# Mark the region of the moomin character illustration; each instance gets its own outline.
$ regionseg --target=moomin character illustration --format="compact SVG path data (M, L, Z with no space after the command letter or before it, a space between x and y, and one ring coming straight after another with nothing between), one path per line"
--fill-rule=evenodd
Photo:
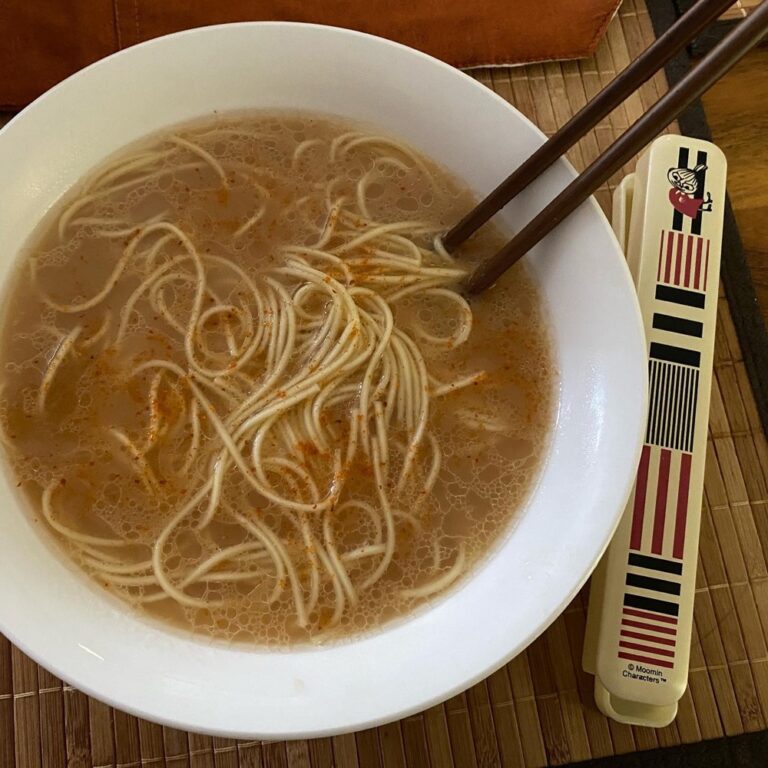
M700 164L691 169L685 167L671 168L668 172L668 179L672 186L669 192L669 199L674 208L684 215L693 219L701 212L711 212L713 201L708 191L705 199L699 188L701 175L707 169L706 165Z

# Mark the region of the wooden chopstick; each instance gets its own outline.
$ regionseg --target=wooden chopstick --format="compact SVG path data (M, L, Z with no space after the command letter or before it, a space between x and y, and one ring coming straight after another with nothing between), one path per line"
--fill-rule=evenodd
M593 163L550 203L501 250L478 266L465 283L465 291L471 295L479 293L491 285L505 272L637 153L682 111L714 83L768 32L768 2L764 1L746 20L740 22L733 31L660 99ZM484 199L475 210L484 206Z
M620 73L606 88L602 90L479 204L445 235L442 241L444 247L451 252L462 243L551 165L585 134L620 104L727 8L732 5L734 0L699 0L633 62Z

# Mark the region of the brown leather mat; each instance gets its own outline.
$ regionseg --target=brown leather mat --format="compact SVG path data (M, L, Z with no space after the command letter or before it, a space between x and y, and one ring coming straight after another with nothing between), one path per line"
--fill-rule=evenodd
M471 689L427 711L381 728L326 739L280 743L239 742L190 734L144 722L102 704L65 685L0 637L0 768L36 766L114 766L118 768L169 766L348 768L506 766L543 767L766 729L768 724L768 444L761 427L726 299L721 297L717 340L690 683L675 723L660 731L617 725L594 709L591 679L580 671L587 596L581 594L541 638L504 668ZM626 0L594 57L583 61L477 71L473 75L513 103L547 132L553 131L632 59L653 37L650 21L642 0ZM584 139L570 155L577 168L590 161L653 102L666 85L660 74ZM600 203L608 209L612 184L599 192Z
M19 108L68 75L107 54L170 32L207 25L231 22L276 20L335 25L383 36L431 54L456 66L466 67L578 58L592 53L621 0L517 0L511 8L505 0L489 0L469 4L461 0L427 0L350 2L346 0L119 0L95 2L91 0L34 0L5 0L0 3L0 30L4 31L0 55L0 108Z

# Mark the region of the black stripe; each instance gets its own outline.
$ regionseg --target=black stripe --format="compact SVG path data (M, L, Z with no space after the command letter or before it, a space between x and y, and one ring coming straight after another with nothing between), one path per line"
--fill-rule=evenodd
M628 563L635 566L678 575L682 575L682 562L673 561L632 552L629 554Z
M672 398L670 396L675 387L675 374L677 370L676 366L668 365L664 365L664 375L661 387L661 421L659 425L659 445L666 445L668 439L669 427L669 402Z
M677 436L677 440L678 448L683 449L685 448L688 425L688 420L686 414L686 405L691 377L691 369L685 369L685 373L681 385L679 392L679 401L678 405L679 417L679 424Z
M685 372L690 369L675 366L673 379L674 383L673 387L669 395L669 399L671 403L671 409L669 425L667 436L667 444L671 443L677 445L679 442L679 420L677 417L677 407L679 399L679 394Z
M646 441L654 445L663 445L664 423L664 410L666 401L667 385L670 365L651 359L650 362L654 366L655 374L655 378L653 383L652 394L649 417L651 420L651 427L650 439Z
M655 599L633 594L625 594L623 602L624 606L644 610L651 611L677 617L679 613L679 608L678 604L668 601Z
M687 168L688 166L689 150L684 147L680 147L678 155L678 168ZM681 212L673 208L673 218L672 229L678 231L682 231L683 225L683 216Z
M685 368L684 370L682 383L680 387L679 396L677 404L677 444L679 448L684 448L687 442L686 436L688 433L688 420L685 414L685 403L688 396L688 389L691 379L691 368Z
M645 440L646 444L651 442L651 434L652 416L654 412L653 405L653 400L655 392L654 381L656 366L656 362L649 359L648 364L649 401L646 427Z
M697 367L700 365L700 353L694 350L653 342L650 344L650 357L659 360Z
M690 403L691 393L693 389L695 380L695 371L694 375L690 375L687 380L685 389L683 393L683 408L684 406L683 427L681 433L681 441L680 448L683 450L689 450L690 434L690 422L691 418Z
M653 328L685 335L701 338L703 334L703 325L701 322L677 317L661 313L654 313L653 318Z
M695 393L695 389L697 384L698 373L694 370L689 377L685 393L684 408L684 416L685 438L684 443L681 448L690 452L691 421L693 417L691 410L691 392Z
M670 373L669 366L658 361L655 361L659 369L657 412L655 436L657 445L662 441L664 432L664 408L669 377Z
M652 426L652 441L655 443L658 437L660 417L662 384L662 377L664 370L663 366L656 360L651 360L655 367L654 398L653 409L654 407L654 416Z
M699 374L697 370L694 373L692 390L690 398L690 415L688 433L688 442L687 451L692 453L693 447L693 441L695 432L697 403L698 399L698 394Z
M690 433L690 410L689 406L694 377L690 375L682 392L682 398L684 409L684 416L679 436L678 444L678 448L683 451L689 451Z
M675 303L686 306L703 309L705 305L705 294L684 289L663 285L657 285L655 295L657 300Z
M681 587L679 583L632 573L627 573L625 582L627 586L635 587L668 594L673 595L680 595Z
M659 386L660 364L654 360L648 360L651 367L650 400L650 408L648 416L648 426L646 438L646 442L651 444L655 443L656 431L656 424L658 412L659 390Z
M706 170L696 173L697 183L697 196L704 200L705 195L706 177ZM692 221L691 226L691 233L697 235L701 235L702 221L702 212L701 207ZM706 165L707 153L702 151L698 151L697 156L696 165Z

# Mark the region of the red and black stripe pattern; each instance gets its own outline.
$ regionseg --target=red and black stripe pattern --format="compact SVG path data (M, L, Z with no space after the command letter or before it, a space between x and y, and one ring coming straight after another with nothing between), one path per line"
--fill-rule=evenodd
M704 291L706 290L707 271L709 262L710 241L702 237L664 229L661 233L657 274L657 283Z
M692 457L690 453L670 450L656 446L645 445L642 450L633 500L630 550L682 560L684 551Z
M635 601L644 607L636 608L625 602L622 614L618 657L625 660L644 663L655 666L670 669L674 668L674 661L678 616L647 609L643 600Z
M649 332L649 409L647 427L632 500L632 517L617 656L624 660L643 663L665 669L674 669L680 608L694 436L698 427L696 418L704 328L703 321L708 281L710 241L701 236L701 214L691 221L674 210L670 228L661 232L656 276L655 299ZM705 189L706 152L697 152L696 164L702 166L699 189ZM679 152L678 167L688 168L689 151L683 147Z

